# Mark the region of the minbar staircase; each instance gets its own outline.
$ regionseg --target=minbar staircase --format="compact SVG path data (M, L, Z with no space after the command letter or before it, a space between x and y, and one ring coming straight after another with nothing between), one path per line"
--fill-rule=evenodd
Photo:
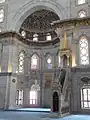
M60 102L61 106L61 109L60 107L62 116L64 116L68 114L69 114L70 110L68 109L70 108L69 105L70 101L69 100L69 88L68 90L69 86L70 72L71 68L70 70L70 67L66 67L66 68L61 69L59 77L59 85L60 83L62 88L61 91L61 104Z

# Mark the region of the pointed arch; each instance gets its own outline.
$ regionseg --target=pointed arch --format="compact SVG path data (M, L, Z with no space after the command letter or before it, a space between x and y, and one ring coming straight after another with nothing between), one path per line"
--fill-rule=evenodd
M81 9L78 13L78 16L81 18L83 18L87 16L87 12L86 11L82 9L82 11Z
M31 57L31 69L39 69L40 62L39 57L37 53L33 53Z
M29 93L30 105L37 105L38 103L38 97L39 99L38 93L40 90L40 88L39 83L38 85L36 80L35 84L32 84L31 88Z

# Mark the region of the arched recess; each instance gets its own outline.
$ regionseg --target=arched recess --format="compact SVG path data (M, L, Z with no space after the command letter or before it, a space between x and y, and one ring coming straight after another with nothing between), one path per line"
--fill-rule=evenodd
M19 30L21 25L26 18L31 14L36 11L43 9L49 10L56 13L59 17L61 20L65 18L64 17L65 9L62 7L63 6L53 1L49 1L45 0L44 1L38 0L33 1L35 0L33 0L29 2L23 6L22 5L22 9L21 7L20 9L14 16L12 20L15 22L13 22L13 26L15 29L17 33Z
M52 98L53 96L53 112L59 112L59 99L58 92L54 91L56 92L54 92Z

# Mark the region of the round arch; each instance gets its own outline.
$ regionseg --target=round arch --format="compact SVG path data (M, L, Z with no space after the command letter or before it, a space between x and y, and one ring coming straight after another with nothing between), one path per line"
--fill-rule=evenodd
M14 29L17 33L19 30L21 25L26 18L31 14L36 11L43 9L49 10L57 14L61 20L65 18L64 17L65 10L62 6L57 4L57 3L53 1L49 1L45 0L44 1L38 0L33 1L35 0L33 0L23 6L22 7L14 16L13 19L14 23L13 21L14 24L13 25L14 28L11 29Z

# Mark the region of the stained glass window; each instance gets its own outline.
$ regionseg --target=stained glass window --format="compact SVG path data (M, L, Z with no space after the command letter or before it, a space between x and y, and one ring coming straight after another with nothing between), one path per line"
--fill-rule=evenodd
M19 55L19 72L24 72L24 51L22 51Z
M90 108L90 88L86 87L88 88L82 88L81 91L81 106L83 109L86 108Z
M0 22L3 22L4 18L4 10L2 9L0 9Z
M84 4L86 1L87 0L78 0L78 4Z
M80 64L84 65L89 64L89 59L88 46L88 42L85 36L82 36L79 42L79 45L80 49L79 47L80 51Z
M35 53L31 58L31 69L38 69L39 65L39 58Z
M79 13L79 17L81 18L86 17L86 12L83 10L82 9Z

